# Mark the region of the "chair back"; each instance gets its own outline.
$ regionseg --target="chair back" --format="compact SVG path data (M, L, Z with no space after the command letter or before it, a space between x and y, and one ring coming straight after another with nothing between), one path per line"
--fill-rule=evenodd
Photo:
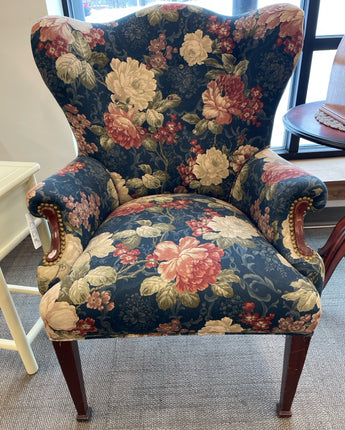
M152 6L108 24L93 24L62 17L46 17L33 26L32 45L35 60L45 82L66 115L77 141L79 153L98 159L113 175L114 182L122 181L131 197L168 192L196 192L228 199L233 182L244 162L257 152L269 146L275 112L281 96L300 54L302 43L303 12L294 6L283 4L266 7L239 17L222 16L196 6L169 3L162 6Z

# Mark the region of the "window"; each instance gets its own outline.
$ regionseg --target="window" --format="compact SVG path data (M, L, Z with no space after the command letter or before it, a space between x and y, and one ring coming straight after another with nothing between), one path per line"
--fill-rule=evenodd
M301 139L286 132L283 125L282 118L288 108L308 102L323 100L326 98L329 79L335 53L344 32L343 18L345 14L345 0L333 0L331 8L329 0L289 0L289 2L304 9L305 13L305 42L302 56L295 72L283 96L277 111L272 137L272 148L285 158L290 159L323 157L345 155L345 150L333 149ZM146 5L157 2L157 0L61 0L65 15L91 22L105 22L117 19ZM212 11L228 15L240 13L283 1L265 0L212 0ZM210 9L210 0L190 0L194 3ZM174 0L181 2L185 0Z
M117 19L142 7L154 3L161 3L167 1L183 2L187 0L99 0L61 0L65 14L73 17L77 19L85 20L91 22L105 22ZM228 15L245 12L252 9L256 9L258 0L213 0L212 5L212 9L216 12ZM210 8L210 0L189 0L190 3L194 3L206 8ZM268 4L274 3L274 1L269 1Z
M305 12L305 39L303 53L295 73L292 80L289 102L289 107L313 101L324 100L326 97L329 79L335 53L343 35L344 31L344 27L342 17L345 11L345 3L341 0L333 0L331 9L329 1L323 0L301 0L301 6ZM277 151L284 157L288 159L305 158L310 158L345 155L345 150L334 149L297 138L289 133L285 133L283 148ZM336 31L341 31L341 34L336 35Z

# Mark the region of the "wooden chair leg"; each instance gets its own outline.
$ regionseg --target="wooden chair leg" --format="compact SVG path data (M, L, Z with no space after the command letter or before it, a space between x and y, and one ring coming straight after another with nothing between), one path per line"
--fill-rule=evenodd
M325 267L325 274L324 287L325 287L334 271L339 263L345 255L345 216L337 224L326 243L323 247L318 250L324 261Z
M288 335L286 338L284 359L282 380L280 400L279 404L277 406L277 410L279 417L289 417L292 415L291 411L291 407L296 391L297 387L304 364L311 339L311 336Z
M91 408L88 407L85 390L80 358L77 341L63 341L65 342L52 341L60 365L69 390L73 401L77 411L77 421L89 421L91 414Z

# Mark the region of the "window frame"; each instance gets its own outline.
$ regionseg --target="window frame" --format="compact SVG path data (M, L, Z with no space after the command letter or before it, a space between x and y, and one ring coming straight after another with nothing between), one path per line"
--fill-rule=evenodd
M320 5L320 0L301 0L301 7L305 13L304 44L300 60L292 77L289 99L288 109L305 103L307 95L313 55L315 51L332 50L336 50L343 36L344 35L327 35L317 36L316 34ZM316 143L309 146L300 148L300 138L285 130L283 148L274 150L284 158L289 160L298 159L322 158L340 156L345 156L345 150L327 147Z

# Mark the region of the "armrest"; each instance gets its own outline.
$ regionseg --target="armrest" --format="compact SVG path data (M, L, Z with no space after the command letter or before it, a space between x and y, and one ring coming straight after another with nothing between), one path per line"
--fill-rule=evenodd
M310 278L321 290L323 281L318 273L323 273L323 263L321 257L306 244L304 233L304 217L307 211L316 211L322 209L327 203L327 189L324 183L318 178L306 172L280 157L267 147L253 156L242 167L231 191L231 202L248 216L264 235L275 247L281 255L301 273Z
M75 261L85 248L99 226L118 205L118 199L116 189L109 173L101 163L94 159L84 156L79 156L67 166L34 187L27 195L27 205L30 212L36 217L44 217L48 219L51 233L51 249L44 257L41 265L38 270L39 286L40 290L43 294L56 279L62 279L69 271Z

